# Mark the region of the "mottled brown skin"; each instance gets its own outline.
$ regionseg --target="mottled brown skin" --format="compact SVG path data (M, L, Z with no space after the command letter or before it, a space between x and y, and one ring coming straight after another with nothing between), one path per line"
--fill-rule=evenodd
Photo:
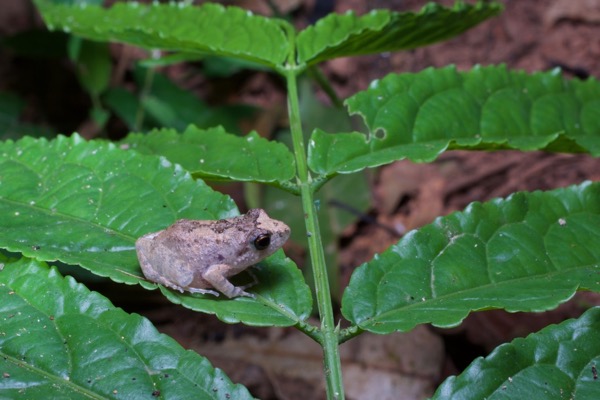
M235 286L226 279L237 274L272 254L286 242L290 233L289 227L282 222L272 219L261 209L252 209L245 214L237 217L220 220L180 220L164 230L144 235L136 241L136 250L144 276L149 280L177 290L204 294L208 293L218 296L219 292L209 289L215 289L230 298L240 296L254 296Z

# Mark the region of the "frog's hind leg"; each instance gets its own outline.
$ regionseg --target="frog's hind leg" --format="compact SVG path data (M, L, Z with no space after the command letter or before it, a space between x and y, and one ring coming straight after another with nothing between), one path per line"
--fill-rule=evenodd
M208 289L190 288L188 288L184 289L192 293L209 294L213 295L217 297L221 294L220 293L216 291Z
M186 291L191 293L210 294L218 297L220 293L211 289L189 287L193 283L194 273L185 268L171 268L169 272L168 278L160 275L154 277L154 281L172 289L174 289L182 293Z
M154 281L167 287L178 291L182 293L186 291L191 293L210 294L218 297L219 293L213 290L207 289L193 288L186 286L180 286L162 277Z
M228 281L225 274L232 268L225 264L216 264L211 266L202 274L202 278L208 282L216 289L229 298L238 297L238 296L255 297L253 294L245 292L242 288L234 286L231 282Z

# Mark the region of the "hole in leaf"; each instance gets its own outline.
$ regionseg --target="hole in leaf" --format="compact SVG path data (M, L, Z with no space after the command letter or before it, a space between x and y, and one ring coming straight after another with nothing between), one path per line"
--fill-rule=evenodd
M385 139L386 135L386 133L384 129L377 129L374 133L374 137L381 140Z

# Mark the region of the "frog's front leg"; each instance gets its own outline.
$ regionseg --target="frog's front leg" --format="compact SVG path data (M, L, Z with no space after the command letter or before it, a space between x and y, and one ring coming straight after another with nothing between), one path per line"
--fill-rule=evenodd
M244 291L243 288L237 287L227 280L226 275L231 268L229 265L223 264L216 264L208 267L202 275L203 279L210 283L213 287L229 298L244 296L255 298L255 295Z

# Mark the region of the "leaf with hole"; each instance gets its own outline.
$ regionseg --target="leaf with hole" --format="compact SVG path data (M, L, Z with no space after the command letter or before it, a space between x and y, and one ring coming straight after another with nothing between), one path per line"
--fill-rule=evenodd
M309 143L309 165L313 170L322 174L349 173L407 158L416 162L430 162L448 149L517 149L527 151L543 149L560 152L588 152L595 156L600 156L600 83L594 79L584 81L563 79L558 71L529 74L522 71L509 71L503 66L476 67L468 72L459 72L453 67L437 69L430 68L418 73L393 74L372 83L370 88L346 100L350 113L361 115L371 132L368 137L360 133L328 134L319 130L314 132Z

